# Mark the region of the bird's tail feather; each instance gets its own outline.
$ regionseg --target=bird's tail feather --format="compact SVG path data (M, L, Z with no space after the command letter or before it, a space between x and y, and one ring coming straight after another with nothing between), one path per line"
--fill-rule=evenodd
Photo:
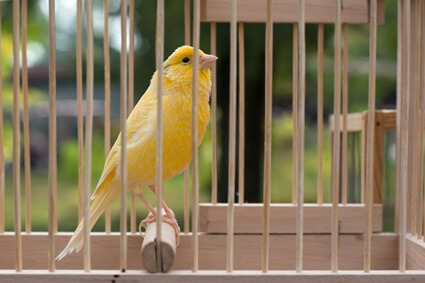
M93 197L93 201L90 207L89 215L90 225L90 231L94 225L101 215L106 208L118 197L119 193L119 187L111 184L111 178L106 178L97 188L94 193ZM70 253L74 252L79 252L83 246L84 242L84 238L83 234L84 228L84 217L80 222L69 242L62 252L56 257L56 260L60 260Z

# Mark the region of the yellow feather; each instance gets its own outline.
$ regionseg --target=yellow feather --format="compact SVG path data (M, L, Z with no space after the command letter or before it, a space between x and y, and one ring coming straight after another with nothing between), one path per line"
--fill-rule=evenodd
M167 180L182 172L192 158L191 145L192 69L192 64L182 64L182 58L187 57L192 61L193 48L189 46L181 46L163 64L164 71L163 98L163 179ZM150 85L131 113L127 120L127 162L128 190L143 186L155 185L156 143L156 131L157 75L156 71L152 78ZM92 196L93 202L90 208L90 228L92 228L106 207L119 197L121 133L110 151L105 163L102 175ZM210 114L209 103L208 105L211 86L210 70L199 65L198 116L198 147L201 142L205 133ZM64 250L58 255L57 259L61 259L68 254L74 251L79 251L83 245L83 220L81 220L72 238ZM199 57L205 54L199 51Z

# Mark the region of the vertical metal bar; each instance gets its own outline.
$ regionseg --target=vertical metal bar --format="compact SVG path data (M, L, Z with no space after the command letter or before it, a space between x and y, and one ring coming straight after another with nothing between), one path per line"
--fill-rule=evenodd
M5 168L4 151L0 149L0 233L3 233L5 228ZM4 132L3 111L3 87L2 80L3 78L1 68L0 69L0 148L4 148L4 137L3 130ZM2 43L1 39L2 31L1 33L2 26L1 22L3 21L1 16L2 12L1 1L0 3L0 49L1 51ZM2 60L0 55L0 67L2 64Z
M156 239L156 271L162 271L162 250L161 245L162 235L161 231L162 225L162 206L163 190L162 167L163 163L162 158L163 149L162 145L163 141L162 123L162 103L163 81L163 70L162 66L163 62L164 36L164 0L157 0L157 11L156 34L156 65L158 78L157 79L157 124L156 133L157 137L156 144L156 182L157 204L157 208Z
M15 246L16 252L15 265L16 271L22 271L22 249L21 226L21 217L20 194L20 137L19 100L19 94L20 90L19 85L19 59L20 61L19 52L19 0L14 0L13 3L13 180L14 202L14 213L15 217L14 221L15 237Z
M342 76L343 84L343 95L342 99L343 113L343 119L342 142L342 196L341 196L343 205L347 203L348 169L348 139L347 126L348 104L348 69L349 43L349 39L348 35L349 31L349 27L346 22L343 26L344 43L343 52L343 78Z
M317 148L318 156L317 195L317 203L322 205L323 201L323 83L324 45L324 24L319 24L318 27L318 90L317 115L317 127L318 135Z
M304 138L305 104L305 29L305 0L301 0L299 3L299 15L298 19L299 33L298 39L299 41L299 55L298 60L299 70L298 81L298 104L297 131L297 206L297 222L296 227L297 231L296 250L296 271L301 272L303 268L303 216L304 194Z
M377 0L370 0L370 18L369 22L370 30L369 55L369 90L368 107L367 130L366 155L366 205L365 222L364 245L364 271L369 272L371 268L371 245L372 223L373 188L373 166L374 144L375 114L376 79L376 48L377 26Z
M130 0L129 11L130 24L129 37L129 43L128 66L128 114L129 116L134 106L134 35L135 29L134 24L135 26L134 20L135 0ZM136 234L136 212L135 195L131 193L130 199L131 197L130 218L130 230L132 234Z
M104 128L104 139L105 157L105 161L109 154L110 148L110 106L111 102L110 93L110 61L109 38L109 0L104 0L104 37L103 35L104 43L104 77L105 99L105 104L104 117L105 121ZM105 210L105 233L111 233L111 211L109 205Z
M217 186L218 188L217 179L218 181L217 155L217 104L216 71L216 64L211 65L211 78L212 82L211 97L211 108L212 116L211 114L212 124L211 130L212 142L212 193L211 200L212 204L217 204ZM211 39L211 55L217 55L216 44L216 23L212 21L211 26L211 31L210 35Z
M78 115L77 119L78 135L78 190L79 194L78 209L78 218L80 222L83 216L84 190L84 162L83 125L83 83L82 60L82 0L77 0L77 12L76 35L76 72L77 94L77 101Z
M84 166L85 170L84 175L84 247L84 271L88 273L91 269L91 256L90 233L90 219L89 212L90 202L91 180L92 152L93 117L93 79L94 73L93 68L94 64L93 59L93 23L92 0L86 0L86 46L86 113L85 143Z
M127 45L126 41L127 37L127 30L126 26L127 16L127 0L121 0L121 43L120 66L120 113L121 135L121 158L120 165L121 163L120 172L121 176L120 185L120 199L121 197L120 213L120 271L125 272L127 265L127 208L126 192L127 188L127 124L126 126L127 113Z
M236 153L236 87L237 79L236 75L237 55L237 0L232 0L231 5L230 43L230 87L229 94L230 92L229 103L229 146L228 150L229 154L228 165L228 199L227 222L226 263L227 271L229 272L233 271L233 257L234 223L234 205L235 187Z
M190 171L189 167L191 165L189 165L185 168L184 173L184 233L189 233L190 221L190 195L189 197L190 189ZM190 45L190 0L185 0L184 5L184 10L185 8L184 14L185 22L184 20L185 36L185 45Z
M272 0L268 0L267 3L266 37L265 58L266 63L265 70L265 134L264 157L264 177L263 200L264 204L263 235L262 267L262 272L267 272L269 268L269 243L270 221L271 184L271 167L272 147L271 143L272 139L271 133L272 123L272 87L273 65L273 33L272 10L273 7Z
M198 163L198 147L197 149L198 140L198 68L193 68L192 97L192 164L193 168L192 173L193 202L192 211L192 250L193 262L192 271L198 271L199 249L199 241L198 237L199 225L199 183L198 176L199 172ZM193 23L193 66L198 66L199 62L198 52L199 53L200 29L200 0L194 0Z
M334 48L335 51L334 60L334 126L332 156L332 224L331 247L331 268L332 272L338 272L338 214L339 192L339 182L340 172L339 168L340 162L340 123L341 101L341 0L335 0L336 14Z
M296 195L297 185L297 178L296 173L297 163L296 153L298 140L297 142L297 127L298 107L297 103L298 103L298 69L299 69L298 62L299 52L298 47L299 42L298 39L298 23L294 23L293 26L293 55L292 53L293 58L292 79L292 124L293 128L292 151L292 203L295 204L297 203Z
M245 58L244 35L244 25L241 21L238 25L239 47L239 135L238 170L238 200L239 204L243 204L245 199L244 195L244 183L245 151Z
M400 207L401 213L400 221L399 254L399 270L404 273L406 269L406 241L407 219L407 211L408 169L408 150L409 140L408 125L409 121L408 117L410 109L409 103L410 97L409 81L410 79L410 13L411 6L409 1L404 1L403 32L402 63L402 97L404 97L402 105L402 123L401 132L402 136L401 153L401 203Z
M31 232L31 178L30 155L30 140L29 121L28 90L28 81L27 46L27 0L22 0L22 67L22 80L23 102L23 117L24 139L24 152L25 184L26 206L26 232L29 233Z

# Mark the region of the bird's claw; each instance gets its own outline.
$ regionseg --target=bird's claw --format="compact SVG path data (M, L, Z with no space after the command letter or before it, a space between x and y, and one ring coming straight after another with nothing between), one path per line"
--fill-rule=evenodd
M180 241L180 228L175 217L173 212L170 210L165 210L165 212L162 216L162 222L169 224L173 228L175 232L176 242L176 246L178 246ZM150 213L145 219L140 222L139 227L139 232L142 233L141 229L147 225L151 223L156 222L157 218L155 214Z

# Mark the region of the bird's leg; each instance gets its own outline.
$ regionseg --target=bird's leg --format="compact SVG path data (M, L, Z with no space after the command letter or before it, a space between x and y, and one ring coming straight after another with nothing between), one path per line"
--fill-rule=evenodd
M180 232L180 228L173 212L167 205L162 197L163 196L160 196L163 209L164 209L165 213L163 216L164 218L163 222L164 222L172 226L175 231L176 239L176 243L178 246L180 239L179 241ZM158 196L156 193L155 187L154 185L148 186L157 198Z
M156 221L156 211L145 198L142 194L143 193L137 193L134 191L132 191L134 195L140 199L146 206L150 211L151 213L145 219L140 222L139 227L139 232L141 232L141 228L145 226L145 225Z

